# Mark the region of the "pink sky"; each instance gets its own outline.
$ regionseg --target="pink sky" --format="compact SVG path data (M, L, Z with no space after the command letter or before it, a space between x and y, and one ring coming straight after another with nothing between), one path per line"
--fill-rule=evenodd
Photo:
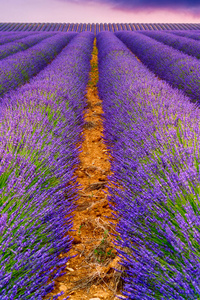
M163 9L148 11L144 9L138 11L117 9L111 6L113 5L108 3L103 4L86 1L81 3L77 0L73 0L73 2L69 2L60 0L0 0L1 4L0 17L0 22L37 22L80 23L200 23L200 16L194 16L186 10L170 10Z

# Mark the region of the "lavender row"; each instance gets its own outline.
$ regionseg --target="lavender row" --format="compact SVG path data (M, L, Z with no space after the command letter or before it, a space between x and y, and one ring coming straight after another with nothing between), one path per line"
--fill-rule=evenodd
M177 36L173 34L165 32L151 31L142 31L141 33L154 39L164 44L172 47L187 54L195 57L199 59L200 57L200 44L199 42L186 37Z
M97 34L98 32L106 30L114 32L120 30L129 30L133 31L138 30L161 30L186 31L184 30L196 31L200 28L199 24L175 23L148 23L150 24L144 23L0 23L0 33L8 31L10 32L14 32L18 31L22 32L27 31L31 32L42 31L74 31L78 32L85 31L90 31Z
M5 60L0 61L0 96L7 92L11 89L13 89L29 80L32 77L42 70L50 61L54 59L57 54L63 49L76 34L77 33L59 33L40 42L36 45L24 51L22 51L4 59Z
M152 71L158 76L166 81L171 85L176 88L176 87L182 90L194 101L199 101L200 97L199 72L200 74L200 64L199 60L195 58L185 54L181 52L154 40L147 36L141 34L130 32L121 32L116 34L116 36L121 39L130 50Z
M200 34L199 30L192 31L190 30L188 31L169 31L172 33L175 35L176 35L189 38L199 41L200 39Z
M8 56L20 51L23 51L40 42L45 39L54 35L56 34L54 32L53 34L47 33L38 33L40 34L30 35L21 39L16 40L18 41L13 41L0 46L0 59L3 59L7 57Z
M105 141L109 147L112 156L111 167L113 174L109 179L113 184L109 189L109 200L115 211L115 216L119 221L117 226L116 245L123 264L126 268L124 278L124 289L123 294L129 299L147 300L156 299L166 299L189 300L198 299L200 295L200 267L199 258L200 232L199 227L200 223L199 186L200 175L199 171L200 155L200 130L198 122L200 115L199 109L181 91L174 89L165 82L158 79L111 33L100 33L97 37L97 44L99 52L99 95L103 101Z
M71 247L71 239L68 234L72 226L72 219L71 214L74 208L74 199L77 192L77 186L74 176L74 171L78 162L79 150L77 146L81 139L81 131L83 123L83 111L85 107L84 97L89 76L91 54L94 35L90 33L83 33L76 36L62 51L53 62L27 84L7 94L2 98L0 124L0 134L1 138L0 149L1 164L0 173L0 190L1 194L0 201L0 299L5 300L15 299L26 300L40 300L53 289L55 278L63 273L66 262L71 258L65 254L62 259L59 254L68 252Z
M24 33L19 32L15 33L17 32L14 32L4 35L3 36L1 32L0 36L0 45L1 45L11 42L15 40L17 40L21 38L28 37L26 36L30 35L30 34L29 32L22 32ZM32 36L32 34L36 34L35 33L31 33Z

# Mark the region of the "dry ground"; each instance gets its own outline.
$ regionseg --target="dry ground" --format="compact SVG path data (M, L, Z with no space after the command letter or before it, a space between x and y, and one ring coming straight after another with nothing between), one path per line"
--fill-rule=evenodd
M102 110L102 102L98 97L96 84L98 80L98 72L97 49L94 42L93 56L92 54L90 80L87 90L87 108L85 112L85 123L83 131L84 140L82 144L82 149L80 155L80 164L75 174L81 186L79 194L80 198L76 202L77 208L74 213L72 238L74 239L72 249L65 255L69 256L78 255L69 261L66 267L66 274L56 280L55 288L54 292L48 295L48 297L64 290L64 295L59 297L59 300L63 299L68 296L70 300L81 300L97 298L109 300L118 299L115 296L122 287L120 273L116 272L113 268L120 268L119 259L116 255L116 251L114 248L112 235L115 231L114 225L109 224L112 219L112 211L109 207L107 197L108 192L106 188L107 180L107 176L111 174L109 159L109 154L103 141Z

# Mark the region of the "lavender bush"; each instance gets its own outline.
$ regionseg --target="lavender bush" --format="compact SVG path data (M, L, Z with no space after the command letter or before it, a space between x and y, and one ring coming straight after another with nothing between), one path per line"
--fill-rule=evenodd
M123 264L126 268L124 279L124 289L123 294L129 299L185 299L190 300L199 299L200 295L200 253L199 249L200 241L199 169L200 155L199 143L200 131L198 122L200 115L198 107L194 104L180 91L169 86L166 82L159 80L134 56L126 51L122 42L120 51L120 42L111 32L97 34L97 44L99 51L99 95L103 101L105 141L109 147L112 156L111 165L113 175L109 178L115 187L109 187L110 203L115 211L115 216L119 221L117 228L116 245Z
M32 35L36 33L22 32L12 32L6 33L6 34L1 32L0 35L0 45L7 44L5 43L14 42L12 41L16 40L26 37L31 34Z
M189 30L184 31L180 30L181 31L169 31L172 33L175 35L176 35L189 38L199 41L200 39L200 34L199 30L195 30L195 31L190 30L188 31Z
M154 39L164 44L172 47L187 54L195 57L199 59L200 57L200 44L199 42L186 37L178 36L171 34L167 32L149 31L141 31L141 33Z
M60 258L59 254L68 252L71 247L71 240L69 236L69 231L72 226L72 220L71 213L74 208L74 198L78 188L73 174L77 164L79 151L76 146L81 138L81 130L83 123L83 109L85 105L84 97L90 69L90 61L94 36L92 33L80 33L63 50L54 61L27 84L7 94L2 98L0 124L0 134L1 138L0 149L1 164L0 175L0 190L1 194L0 209L0 300L17 299L41 299L53 289L55 278L62 274L69 257Z
M0 61L0 83L0 97L6 92L24 83L43 69L47 64L51 62L55 57L69 42L77 33L60 33L48 38L34 46L24 51L22 51L4 59L5 60Z
M0 59L2 59L17 52L25 50L32 46L49 37L55 35L55 32L54 34L46 33L40 33L34 35L32 34L24 38L20 39L19 40L10 42L0 46Z
M133 32L120 32L115 35L120 38L141 61L152 71L162 79L166 80L172 86L183 90L193 101L199 101L200 97L199 75L200 71L200 64L199 60L195 58L185 54L181 52L154 40L149 37Z

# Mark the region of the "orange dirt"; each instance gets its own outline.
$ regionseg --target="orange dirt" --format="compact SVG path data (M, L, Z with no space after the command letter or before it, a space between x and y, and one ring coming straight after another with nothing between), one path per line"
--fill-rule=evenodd
M79 167L75 173L77 180L81 185L81 189L79 193L80 198L76 202L77 208L74 213L73 224L73 230L71 234L74 239L72 249L66 254L62 254L69 256L78 255L68 261L66 268L67 273L56 280L54 292L48 295L46 299L62 291L65 294L57 299L61 300L69 296L69 300L79 300L96 298L110 300L119 299L115 297L121 287L120 273L113 270L114 267L120 269L119 258L116 254L113 243L113 238L111 234L115 232L114 227L109 224L112 219L112 211L109 207L107 197L108 192L105 186L107 182L107 176L111 174L109 159L109 154L103 142L102 109L101 101L98 97L96 84L98 80L97 48L94 42L93 56L92 54L90 80L87 90L87 99L88 107L85 113L85 123L83 131L83 135L84 139L80 155L80 163Z

